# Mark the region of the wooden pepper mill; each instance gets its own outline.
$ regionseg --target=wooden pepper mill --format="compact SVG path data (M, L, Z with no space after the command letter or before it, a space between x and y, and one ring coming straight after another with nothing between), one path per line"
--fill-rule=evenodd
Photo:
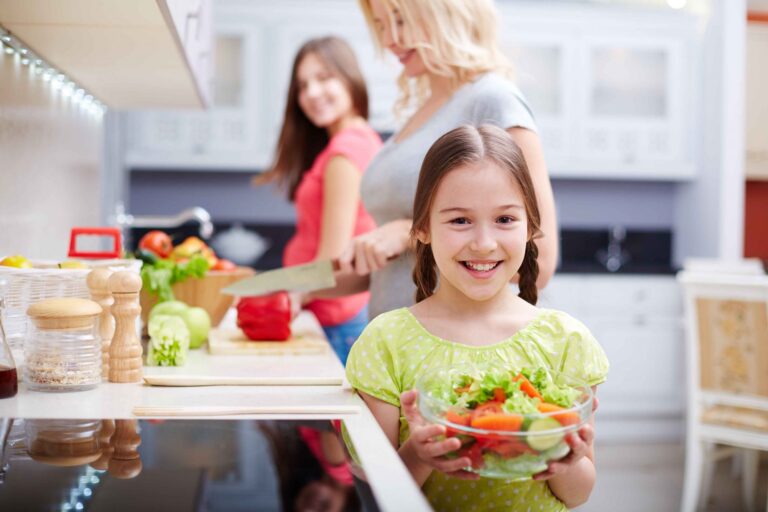
M116 478L123 479L128 479L133 478L141 472L142 468L142 464L140 456L137 449L141 443L141 439L138 430L138 420L118 420L115 420L115 432L112 437L111 444L114 449L111 459L109 461L108 470L110 475Z
M140 276L134 272L126 271L112 273L108 280L108 288L114 299L111 310L115 320L115 331L109 351L109 382L126 383L140 382L142 378L142 347L137 333L136 322L141 310L139 302L139 294L142 284Z
M114 451L114 448L111 443L111 438L115 431L115 427L114 420L109 419L101 420L101 427L98 435L99 439L99 445L102 451L100 458L90 464L94 469L106 471L108 469L108 465Z
M113 272L105 268L97 268L89 273L86 281L90 291L92 299L102 307L102 313L99 317L99 334L101 338L102 346L102 379L109 379L109 349L115 330L115 322L111 311L111 307L114 302L112 295L108 287L108 280Z

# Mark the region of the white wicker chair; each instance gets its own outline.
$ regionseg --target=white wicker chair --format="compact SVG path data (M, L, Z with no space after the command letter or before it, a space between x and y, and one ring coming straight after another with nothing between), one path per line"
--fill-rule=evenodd
M678 274L678 280L683 287L685 298L687 381L688 393L685 479L681 511L690 512L705 504L711 484L715 460L740 452L743 459L742 488L745 502L749 510L754 510L757 473L760 451L768 451L768 276L755 272L759 267L742 266L736 271L715 272L716 265L705 268L693 265L696 270L686 270Z

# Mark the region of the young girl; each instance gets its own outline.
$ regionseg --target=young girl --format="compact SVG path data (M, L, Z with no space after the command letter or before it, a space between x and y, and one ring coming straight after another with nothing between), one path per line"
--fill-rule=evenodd
M369 324L351 351L347 366L347 379L362 396L436 510L565 510L585 502L595 482L592 445L592 421L567 439L573 451L530 481L520 482L480 478L461 470L472 463L466 457L450 460L441 456L460 447L459 439L433 440L446 432L443 426L426 423L417 410L416 380L431 369L466 363L499 363L516 372L525 367L545 367L576 377L594 387L605 380L609 364L602 349L584 325L563 312L537 308L537 253L534 241L539 234L539 211L523 154L509 134L500 128L485 125L478 128L462 126L440 137L425 156L416 190L412 235L415 239L416 264L412 275L417 288L415 305L382 314ZM508 283L518 273L520 295Z
M276 179L288 189L289 197L296 204L297 218L296 233L286 246L283 263L287 266L338 257L354 236L365 233L375 228L374 222L362 206L359 194L360 181L363 172L382 144L378 134L367 124L368 98L365 83L353 52L346 42L336 37L324 37L306 42L299 50L294 61L283 124L278 144L276 160L271 171L255 180L259 184ZM316 315L339 358L344 363L350 347L367 323L368 292L330 300L309 300L305 307Z

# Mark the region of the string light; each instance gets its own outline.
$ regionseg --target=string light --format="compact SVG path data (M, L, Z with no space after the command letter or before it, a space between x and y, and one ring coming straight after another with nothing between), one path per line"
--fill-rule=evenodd
M52 66L26 46L8 31L1 26L0 27L0 58L4 55L14 56L22 66L27 66L34 75L41 77L43 81L49 83L52 90L60 92L62 96L85 111L97 116L102 116L108 108L102 103L94 99L93 95L88 93L86 89Z

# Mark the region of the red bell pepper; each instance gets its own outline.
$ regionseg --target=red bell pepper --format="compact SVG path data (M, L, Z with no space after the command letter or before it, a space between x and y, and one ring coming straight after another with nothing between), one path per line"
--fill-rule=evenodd
M291 319L291 307L289 294L283 291L266 295L241 298L237 306L237 324L250 340L258 341L262 340L279 341L286 341L291 335L290 325Z

